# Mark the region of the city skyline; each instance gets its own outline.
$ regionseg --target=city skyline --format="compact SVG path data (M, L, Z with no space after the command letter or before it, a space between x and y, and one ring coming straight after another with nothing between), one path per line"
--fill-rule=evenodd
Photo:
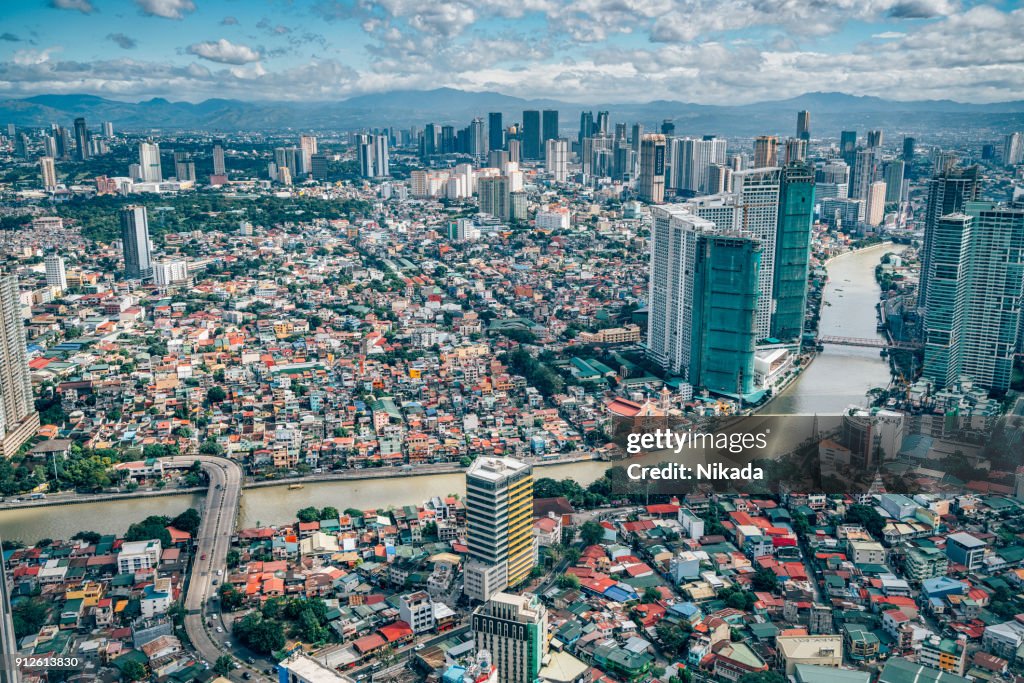
M20 97L48 93L86 93L118 98L166 97L194 102L212 97L303 101L334 100L369 93L448 86L473 91L499 91L523 97L556 97L572 102L589 102L593 92L608 92L612 101L679 99L703 104L748 103L821 90L821 83L837 83L843 92L905 100L944 99L977 102L999 102L1024 85L1024 72L1015 61L1016 37L1024 28L1024 13L1019 2L970 4L939 0L887 0L837 7L741 0L712 7L689 3L639 3L625 7L602 2L586 6L540 0L513 7L498 3L450 3L445 5L397 2L381 5L324 1L292 6L268 6L248 17L227 0L53 0L10 7L0 46L1 96ZM963 78L968 68L986 77Z

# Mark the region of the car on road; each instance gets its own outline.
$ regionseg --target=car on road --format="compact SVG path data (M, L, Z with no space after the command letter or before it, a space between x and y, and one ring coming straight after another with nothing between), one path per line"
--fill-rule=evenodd
M207 554L205 553L203 553L200 558L202 560L206 560L207 558Z
M216 628L216 632L219 633L223 633L224 631L223 627L217 626Z
M214 586L218 585L219 581L217 579L213 579L212 581L212 585Z
M242 678L246 680L248 680L252 677L250 672L247 671L242 673Z
M420 643L413 647L414 651L419 651L425 648L426 644L424 643Z

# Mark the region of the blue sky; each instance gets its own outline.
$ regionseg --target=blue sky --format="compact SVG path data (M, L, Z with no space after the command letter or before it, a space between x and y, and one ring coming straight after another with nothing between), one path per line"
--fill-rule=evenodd
M249 100L328 100L396 89L448 86L470 90L492 90L524 97L551 97L578 102L634 102L668 98L714 105L780 99L811 91L835 91L905 100L945 98L981 102L1021 99L1024 88L1024 10L1019 2L964 2L957 0L489 0L22 0L7 3L0 31L0 97L21 97L44 93L89 93L127 101L156 97L195 101L217 96Z

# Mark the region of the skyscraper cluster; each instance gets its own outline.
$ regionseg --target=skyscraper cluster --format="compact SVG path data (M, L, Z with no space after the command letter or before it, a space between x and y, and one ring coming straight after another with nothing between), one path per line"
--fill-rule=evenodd
M362 134L357 137L357 157L360 175L365 178L371 178L386 177L390 175L389 164L389 153L388 136L380 134Z
M945 168L929 181L924 225L925 229L918 302L921 311L924 354L923 376L942 389L964 377L991 391L1006 391L1010 385L1014 355L1022 350L1024 325L1021 302L1024 297L1024 204L980 201L980 170L977 166L968 168Z

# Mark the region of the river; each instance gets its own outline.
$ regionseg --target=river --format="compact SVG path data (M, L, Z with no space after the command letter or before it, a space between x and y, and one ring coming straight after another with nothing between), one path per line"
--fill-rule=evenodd
M283 523L293 519L295 511L305 506L370 509L416 504L433 495L464 494L464 475L453 473L400 478L306 483L303 489L289 490L286 486L251 489L242 494L238 526ZM873 349L829 345L802 375L772 402L766 412L777 414L837 414L852 404L864 405L867 390L889 384L888 363ZM32 543L41 538L68 538L81 529L121 535L131 523L152 514L176 515L188 507L198 507L201 497L196 494L65 506L0 511L0 536ZM884 253L903 249L898 245L883 245L842 255L828 262L830 278L823 299L832 304L823 308L820 324L821 335L860 337L877 337L875 306L879 293L873 270ZM604 462L582 462L537 468L536 475L555 479L572 478L584 485L600 478L609 465ZM658 462L657 454L643 459Z

